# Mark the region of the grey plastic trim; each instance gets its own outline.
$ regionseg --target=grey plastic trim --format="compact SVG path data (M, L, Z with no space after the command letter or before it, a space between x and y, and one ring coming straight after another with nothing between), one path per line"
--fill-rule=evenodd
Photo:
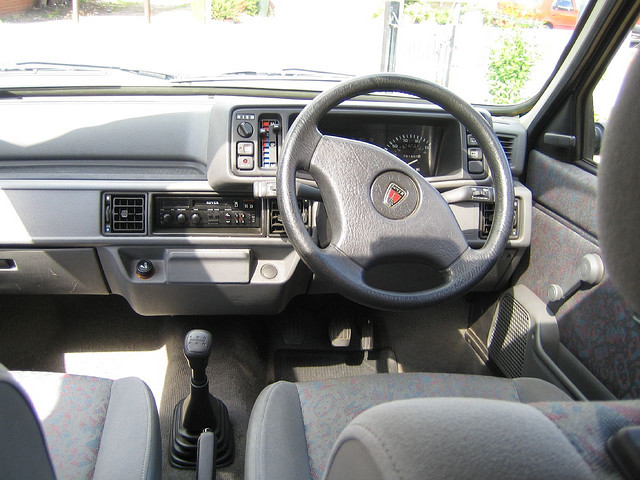
M512 153L510 160L510 164L512 172L515 177L519 177L523 174L525 166L527 142L527 131L516 118L494 117L494 121L493 125L496 135L510 135L514 137Z
M556 364L558 358L559 340L559 333L556 318L541 299L524 285L516 285L502 294L500 300L506 295L510 295L527 310L530 318L530 325L522 375L538 378L549 381L579 400L586 400L585 396Z
M165 254L167 283L248 283L250 279L250 273L251 251L247 249L166 249Z
M587 400L587 398L560 369L556 364L546 353L542 344L542 340L544 333L541 328L542 327L538 323L535 338L536 341L535 346L535 351L542 360L545 365L562 384L564 388L570 392L577 400Z
M11 120L2 124L2 139L0 143L0 159L16 160L23 159L28 160L60 158L107 159L127 158L191 160L206 166L208 158L208 140L213 102L208 96L177 97L161 96L128 97L103 97L24 98L16 100L5 98L0 106L0 117Z
M464 201L460 203L455 203L459 196L455 192L448 197L445 193L445 199L452 201L450 207L455 215L469 245L474 248L480 248L484 244L486 240L479 237L480 219L479 203L471 201ZM514 182L514 193L515 197L518 202L518 238L509 238L507 248L513 248L524 249L529 247L531 243L532 220L533 216L532 195L530 190L526 187L518 182Z
M471 291L478 292L499 291L506 283L516 268L524 253L524 249L516 249L506 248L502 255L498 260L493 268L489 272Z
M161 246L110 246L97 249L102 266L111 291L126 298L134 310L143 315L168 315L272 314L281 312L293 296L306 293L312 274L289 245L280 242L280 246L255 247L236 249L232 242L220 249L206 248L209 258L232 254L238 257L250 256L249 277L248 283L220 283L244 274L247 264L243 261L237 261L225 266L224 278L206 278L203 271L198 272L198 265L178 267L185 269L180 274L193 274L196 281L170 283L167 264L174 249ZM154 267L154 275L147 279L140 279L135 272L135 267L140 260L150 260ZM265 264L276 269L275 277L263 274ZM196 249L179 249L181 256L196 255ZM185 276L178 280L187 280Z
M100 295L109 293L106 287L95 251L91 248L71 248L67 249L46 249L0 250L0 258L12 268L0 268L0 293L5 294L85 294Z
M59 159L57 160L0 160L0 179L61 180L147 180L151 179L160 180L185 181L206 179L205 166L197 162L174 159L148 159L144 160L136 159L100 160L82 159L71 159L65 160Z
M576 137L572 135L567 135L555 133L545 133L543 139L544 145L554 146L562 148L572 148L576 146Z
M561 343L558 350L557 365L567 376L585 395L589 400L596 401L616 400L616 397Z
M75 179L71 180L65 179L4 179L0 181L0 190L78 190L82 191L93 190L142 191L172 191L206 192L214 193L209 183L203 180L186 181L156 180L152 181L146 180L112 180L102 179L98 180L84 179Z

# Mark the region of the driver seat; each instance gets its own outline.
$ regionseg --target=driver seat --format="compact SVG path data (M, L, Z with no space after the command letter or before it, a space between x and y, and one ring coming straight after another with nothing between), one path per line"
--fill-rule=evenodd
M568 395L550 383L534 378L510 379L469 375L447 374L399 373L372 375L301 383L277 382L264 389L257 399L252 412L247 435L247 449L245 463L245 476L246 480L295 479L323 479L329 463L331 451L340 435L353 419L373 407L387 403L400 405L409 399L426 399L425 407L431 409L429 402L435 398L467 398L466 408L471 408L475 402L467 399L490 399L494 401L524 403L547 401L566 402L572 400Z
M640 401L575 402L553 385L537 379L509 379L463 375L427 374L380 374L368 376L304 383L278 382L267 387L257 399L249 421L245 470L246 480L328 479L521 478L623 478L605 451L606 441L625 426L640 425ZM598 213L602 254L613 282L638 313L640 309L640 253L631 239L640 236L640 210L627 208L635 203L635 187L640 178L640 144L637 139L640 111L637 107L640 90L640 60L636 55L621 91L614 114L609 123L599 172Z

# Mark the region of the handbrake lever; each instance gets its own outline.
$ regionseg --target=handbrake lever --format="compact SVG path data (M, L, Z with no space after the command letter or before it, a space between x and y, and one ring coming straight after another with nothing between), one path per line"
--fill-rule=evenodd
M216 467L216 454L215 450L216 446L216 441L214 432L210 429L206 428L199 437L197 443L196 477L196 480L211 480L215 479Z

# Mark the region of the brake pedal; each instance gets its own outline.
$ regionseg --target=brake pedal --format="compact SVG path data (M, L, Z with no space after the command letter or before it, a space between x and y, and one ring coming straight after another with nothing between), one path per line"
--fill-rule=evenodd
M347 347L350 345L352 334L351 322L346 318L335 318L330 321L329 328L329 336L332 346L337 347Z

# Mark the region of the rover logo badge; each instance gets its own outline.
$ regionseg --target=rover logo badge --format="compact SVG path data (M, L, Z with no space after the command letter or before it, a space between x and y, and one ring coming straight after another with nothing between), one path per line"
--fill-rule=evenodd
M385 198L384 196L383 204L389 207L393 207L403 201L407 196L408 192L404 189L398 185L394 183L390 183L386 191Z

